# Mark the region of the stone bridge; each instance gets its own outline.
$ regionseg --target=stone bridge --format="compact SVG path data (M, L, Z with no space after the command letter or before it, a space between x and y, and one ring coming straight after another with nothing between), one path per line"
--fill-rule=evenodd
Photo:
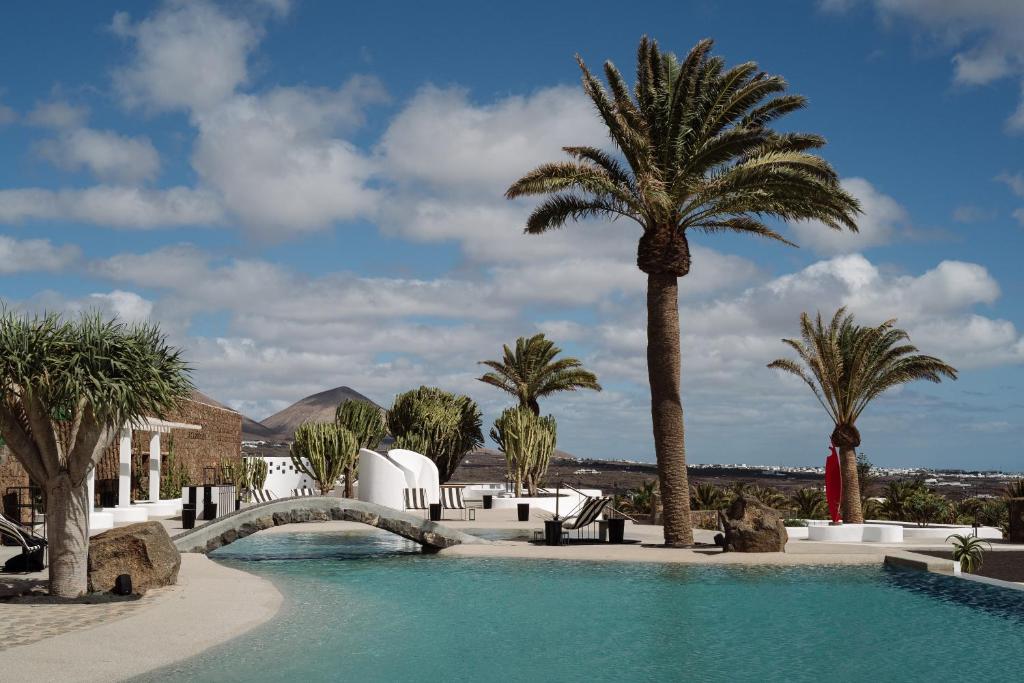
M175 536L172 540L180 552L206 553L263 529L286 524L320 521L339 520L362 523L386 530L421 544L425 551L435 551L462 543L486 543L487 541L410 513L371 503L345 498L308 496L286 498L247 507Z

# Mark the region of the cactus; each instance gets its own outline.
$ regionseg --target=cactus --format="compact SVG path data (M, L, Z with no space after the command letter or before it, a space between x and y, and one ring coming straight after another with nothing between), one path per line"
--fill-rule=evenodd
M387 433L387 427L384 416L384 411L375 405L364 401L348 400L336 407L335 420L338 425L347 429L357 438L357 451L352 461L345 469L344 494L346 498L353 498L353 483L358 462L358 448L377 449L380 443Z
M505 456L510 478L514 481L516 495L520 497L524 481L531 495L537 495L538 488L547 470L556 442L556 423L553 416L539 417L533 414L529 407L517 406L505 410L495 422L490 434Z
M421 453L437 465L441 484L448 481L467 453L483 445L482 418L478 405L467 396L454 394L436 388L423 386L418 389L399 394L387 414L387 425L391 434L396 440L396 444L415 444L420 448L409 448Z
M300 425L296 430L293 444L290 449L291 460L297 470L304 473L315 481L322 495L326 495L331 491L346 468L350 466L357 453L358 445L355 435L349 430L331 422L308 422Z

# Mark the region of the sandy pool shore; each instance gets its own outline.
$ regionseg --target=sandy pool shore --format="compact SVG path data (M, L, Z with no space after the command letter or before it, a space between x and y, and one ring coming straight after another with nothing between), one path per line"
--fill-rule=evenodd
M24 680L63 681L120 681L188 658L231 639L271 619L282 605L283 597L272 583L262 578L221 565L203 555L183 553L178 585L161 591L152 601L124 618L0 651L0 679L9 681ZM48 605L33 605L32 609L46 609Z

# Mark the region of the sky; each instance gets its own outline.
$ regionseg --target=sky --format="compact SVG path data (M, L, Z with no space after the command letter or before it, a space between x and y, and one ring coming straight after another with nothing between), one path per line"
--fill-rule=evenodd
M835 0L777 3L662 2L658 3L563 2L325 3L296 0L161 2L96 1L10 4L0 12L0 296L7 306L28 312L101 310L131 320L155 320L184 351L200 390L258 420L313 392L346 384L385 406L401 391L425 384L471 395L485 412L485 430L510 399L478 381L483 361L520 336L543 332L598 374L605 391L559 395L541 402L559 420L559 447L578 456L653 461L645 355L645 277L635 268L636 225L590 221L539 237L521 234L532 203L502 198L507 185L539 163L560 159L562 145L611 145L580 87L577 53L593 68L610 59L628 75L642 34L679 54L708 36L729 64L754 60L808 98L810 106L779 125L826 136L823 153L864 208L859 234L839 234L810 222L779 227L800 249L741 236L695 235L693 272L681 281L682 385L690 463L820 464L832 425L805 386L764 366L787 352L780 339L798 335L799 313L848 307L864 324L896 318L922 352L939 356L960 370L959 381L905 386L876 400L859 421L865 454L877 465L1024 470L1024 272L1024 4L1015 0Z

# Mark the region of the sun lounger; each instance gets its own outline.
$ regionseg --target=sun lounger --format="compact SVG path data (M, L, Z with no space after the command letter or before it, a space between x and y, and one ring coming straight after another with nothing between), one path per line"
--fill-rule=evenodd
M292 490L292 496L296 497L317 496L321 494L308 487L304 486L300 488Z
M271 490L263 489L265 490L253 490L252 492L253 502L258 504L262 503L266 503L276 499L276 497Z
M578 510L561 520L563 531L569 531L576 530L579 536L584 529L597 522L599 518L611 501L611 497L606 496L600 497L588 497L583 501Z
M0 516L0 536L7 537L19 544L22 548L22 553L9 559L4 566L5 571L40 571L45 567L44 554L47 543L45 539L35 534L30 530L1 515Z

